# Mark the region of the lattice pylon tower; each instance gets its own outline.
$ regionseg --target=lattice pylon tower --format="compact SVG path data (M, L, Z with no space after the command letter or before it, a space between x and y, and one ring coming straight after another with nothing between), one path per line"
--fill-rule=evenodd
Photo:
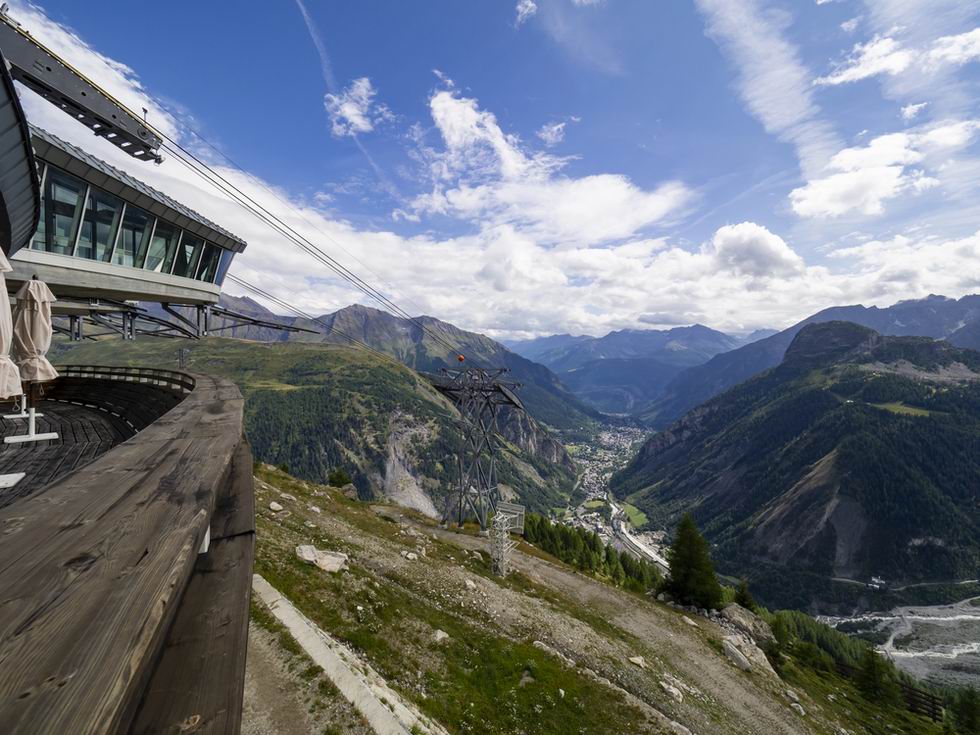
M518 545L511 538L510 534L513 527L512 520L506 513L494 513L490 526L490 548L491 570L494 574L502 577L507 575L510 552Z
M488 531L488 521L501 498L496 473L496 457L499 440L498 424L501 407L509 406L523 411L523 405L513 392L516 384L501 382L500 377L508 371L504 368L489 370L478 368L469 368L460 370L443 370L441 376L430 376L433 386L455 404L461 417L462 446L457 456L458 484L454 492L448 496L442 522L447 524L454 519L460 527L469 514L475 515L482 533Z

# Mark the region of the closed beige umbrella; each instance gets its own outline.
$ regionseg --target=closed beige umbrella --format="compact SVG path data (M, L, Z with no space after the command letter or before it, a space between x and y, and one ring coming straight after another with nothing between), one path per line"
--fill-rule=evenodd
M36 383L54 380L59 375L45 356L50 347L53 331L51 305L56 299L46 284L34 278L28 281L18 290L13 315L13 355L23 381ZM55 432L37 434L36 429L35 393L28 409L28 434L4 437L4 443L15 443L47 440L59 438Z
M7 293L4 274L13 270L6 257L0 250L0 399L7 399L15 396L22 395L21 376L17 366L10 357L13 335L13 323L9 300Z
M42 382L53 380L58 377L58 373L45 356L50 347L53 331L51 309L51 304L56 298L45 283L34 278L24 283L16 295L16 304L13 315L13 354L23 381Z

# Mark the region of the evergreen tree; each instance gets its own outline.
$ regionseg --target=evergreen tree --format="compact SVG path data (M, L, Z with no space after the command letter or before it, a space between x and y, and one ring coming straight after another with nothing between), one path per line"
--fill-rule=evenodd
M954 721L958 732L962 735L980 735L980 695L973 687L967 687L956 696L952 708Z
M747 609L753 611L757 610L757 604L749 590L747 580L741 579L737 587L734 602Z
M352 483L352 480L347 472L341 468L334 468L328 475L327 479L330 486L339 488Z
M900 692L891 670L887 663L871 646L867 646L864 651L855 681L856 685L868 700L890 705L900 704Z
M685 514L678 525L673 543L669 552L670 572L666 589L675 599L683 603L710 609L719 607L722 600L722 589L715 575L708 544L697 528L690 514Z

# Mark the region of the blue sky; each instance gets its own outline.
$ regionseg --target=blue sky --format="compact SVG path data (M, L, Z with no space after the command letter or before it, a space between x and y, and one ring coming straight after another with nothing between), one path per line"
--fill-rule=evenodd
M844 303L885 304L935 293L957 296L978 290L980 245L980 3L944 0L652 1L644 0L516 0L512 2L296 2L133 4L124 15L109 4L13 3L12 15L128 103L150 108L150 121L192 145L196 129L249 172L225 171L371 281L377 281L409 311L424 312L498 337L698 323L733 331L784 326L822 307ZM130 161L39 101L24 99L33 118L190 204L250 241L236 268L241 276L318 313L363 299L170 162L150 170ZM289 205L269 197L265 187L273 187Z

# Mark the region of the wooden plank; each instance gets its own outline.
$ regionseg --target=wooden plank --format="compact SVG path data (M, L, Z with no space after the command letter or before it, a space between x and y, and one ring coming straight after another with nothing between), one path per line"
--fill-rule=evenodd
M255 531L255 513L253 479L253 459L250 443L243 437L233 458L228 479L216 499L214 510L211 519L211 536L213 540Z
M237 735L240 729L243 700L251 581L255 542L255 533L248 533L212 541L209 553L200 557L164 645L160 661L156 667L130 732L138 735L166 732L185 732Z
M54 732L97 733L117 731L129 722L193 568L216 497L241 436L242 399L229 383L201 376L192 394L141 433L68 476L49 485L25 500L0 510L0 717L6 732Z

